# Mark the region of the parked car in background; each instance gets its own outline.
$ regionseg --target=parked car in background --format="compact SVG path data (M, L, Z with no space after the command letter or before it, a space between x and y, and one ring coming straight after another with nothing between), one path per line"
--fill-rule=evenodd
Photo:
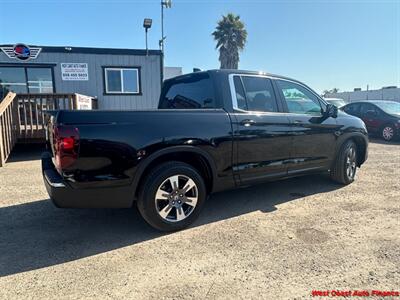
M400 103L392 101L376 100L371 101L363 101L351 103L344 106L342 110L351 115L356 116L362 119L366 125L367 128L370 133L378 135L388 142L392 140L400 135Z
M357 167L361 166L367 158L368 138L364 123L358 118L348 115L327 103L316 93L301 82L281 76L234 70L212 70L179 76L165 81L161 93L158 110L138 111L58 111L51 117L47 132L50 152L44 153L42 160L44 183L51 198L58 207L130 207L136 204L144 219L152 226L162 231L172 231L184 228L196 219L207 196L214 192L295 176L313 173L329 172L333 180L342 184L349 184L354 181Z
M339 98L324 98L324 99L326 102L334 105L338 108L340 108L347 104L348 103L344 100Z

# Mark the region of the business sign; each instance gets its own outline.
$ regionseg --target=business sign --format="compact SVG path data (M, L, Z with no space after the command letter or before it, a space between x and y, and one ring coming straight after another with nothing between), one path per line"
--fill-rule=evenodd
M76 96L76 101L77 109L80 110L91 110L92 108L92 97L84 95L79 94L75 94Z
M87 81L88 79L88 64L86 63L61 63L61 72L62 80L67 81Z
M14 59L25 61L29 60L30 59L36 59L41 51L42 49L38 47L30 47L24 44L20 43L19 43L11 47L2 47L0 48L9 58Z

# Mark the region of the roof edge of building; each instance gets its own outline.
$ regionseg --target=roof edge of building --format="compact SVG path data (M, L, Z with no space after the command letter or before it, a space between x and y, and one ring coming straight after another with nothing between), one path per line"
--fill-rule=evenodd
M42 49L41 52L44 53L68 53L91 54L97 54L120 55L140 55L144 56L148 54L149 55L162 55L161 50L148 49L148 51L144 49L138 49L116 48L108 48L86 47L60 46L51 46L31 45L27 45L30 47L38 47ZM12 47L15 45L9 44L1 44L0 47Z

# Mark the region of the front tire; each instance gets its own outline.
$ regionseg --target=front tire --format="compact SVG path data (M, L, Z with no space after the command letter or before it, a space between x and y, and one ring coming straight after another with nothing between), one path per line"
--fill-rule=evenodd
M395 135L395 129L392 125L388 124L384 126L383 127L381 131L381 136L385 141L389 141L393 140L393 139Z
M333 166L330 172L332 180L342 184L347 185L353 182L355 178L357 167L357 149L356 144L351 140L347 140L342 146L337 156Z
M161 231L176 231L185 228L195 221L199 215L206 198L206 189L204 181L196 169L189 165L181 162L168 162L154 168L146 177L143 185L140 191L137 206L143 218L153 227Z

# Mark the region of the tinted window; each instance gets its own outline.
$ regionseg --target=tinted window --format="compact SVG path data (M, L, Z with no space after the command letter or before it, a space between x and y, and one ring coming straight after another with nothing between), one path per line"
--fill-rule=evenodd
M162 95L161 96L159 108L164 109L192 109L211 108L215 108L214 91L211 79L207 73L202 73L198 74L192 74L189 76L183 78L173 79L165 82Z
M25 72L24 68L0 67L0 101L5 97L8 92L12 91L18 93L27 93L27 86L26 81Z
M372 111L377 114L378 112L378 111L374 105L370 104L362 104L360 110L360 112L361 116L365 116L368 111Z
M18 93L53 93L52 68L32 67L0 67L0 101L10 91Z
M106 70L107 76L107 82L106 91L109 92L122 92L122 85L121 74L120 70Z
M276 100L270 79L265 78L261 77L245 76L235 76L234 81L238 108L249 111L272 112L277 112L277 107Z
M351 105L347 105L344 109L345 112L351 115L358 116L359 116L360 112L359 114L360 104L349 104Z
M277 80L278 87L281 91L288 108L288 112L301 114L320 115L321 113L321 106L319 101L317 97L311 92L307 89L300 85L292 82L281 80Z
M244 110L248 110L246 99L246 95L242 84L241 79L239 76L234 76L234 82L236 95L237 105L238 108Z

